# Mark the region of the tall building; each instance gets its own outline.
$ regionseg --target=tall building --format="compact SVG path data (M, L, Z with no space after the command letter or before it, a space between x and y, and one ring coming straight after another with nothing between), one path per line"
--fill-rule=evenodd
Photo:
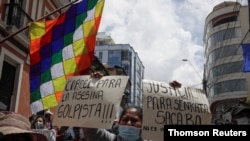
M124 93L128 95L128 103L130 103L137 106L142 106L142 81L144 77L144 66L137 53L129 44L116 44L110 36L104 32L100 32L99 34L98 32L96 43L95 54L103 64L107 64L112 67L122 67L126 71L129 76L131 83L131 87L129 91L128 91Z
M243 56L241 44L244 43L249 43L249 23L248 6L243 6L237 2L231 2L227 1L219 4L214 7L211 13L207 16L205 24L204 36L205 58L204 82L208 98L210 104L210 108L213 116L212 121L213 123L216 119L221 118L221 116L225 110L239 103L239 100L244 99L250 95L250 73L243 73Z

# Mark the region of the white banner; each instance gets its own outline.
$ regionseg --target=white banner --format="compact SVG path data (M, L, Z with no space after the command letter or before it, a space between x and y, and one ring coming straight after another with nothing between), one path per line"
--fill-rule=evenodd
M62 99L57 108L56 114L54 116L53 120L53 124L59 126L82 127L105 128L110 129L114 121L116 114L119 109L120 103L126 87L128 80L128 76L105 76L100 79L91 78L88 74L85 76L74 76L69 79L65 87Z
M144 98L143 99L143 118L142 135L144 139L149 139L155 141L163 141L164 133L164 128L163 130L164 125L202 125L206 124L206 125L211 123L211 114L207 98L205 94L202 90L193 88L187 87L176 88L170 87L168 83L148 80L144 80L143 83Z

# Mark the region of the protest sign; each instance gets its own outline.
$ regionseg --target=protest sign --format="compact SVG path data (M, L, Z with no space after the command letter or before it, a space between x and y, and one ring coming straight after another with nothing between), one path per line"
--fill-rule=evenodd
M144 95L143 102L143 119L142 134L143 138L156 141L163 141L164 133L164 128L163 130L164 125L199 125L210 124L211 120L211 114L208 101L205 94L202 90L194 88L186 87L176 88L170 87L168 83L154 81L148 80L143 80L143 91Z
M102 128L111 128L113 122L115 118L116 114L119 109L120 103L126 87L128 80L128 76L105 76L100 79L92 78L88 75L84 76L73 76L67 81L61 101L58 106L55 114L53 120L53 124L59 126L83 127Z

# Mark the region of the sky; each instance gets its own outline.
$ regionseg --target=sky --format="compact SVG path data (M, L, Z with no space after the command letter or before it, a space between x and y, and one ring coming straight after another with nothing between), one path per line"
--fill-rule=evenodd
M203 72L205 60L204 55L203 36L205 21L208 15L212 10L214 6L225 1L223 0L105 0L105 2L99 32L106 32L113 39L116 44L130 44L138 55L144 66L144 79L165 82L170 82L177 79L183 86L202 88L202 84ZM247 0L237 0L243 5L247 5ZM186 58L189 61L181 61ZM228 0L236 2L236 0Z

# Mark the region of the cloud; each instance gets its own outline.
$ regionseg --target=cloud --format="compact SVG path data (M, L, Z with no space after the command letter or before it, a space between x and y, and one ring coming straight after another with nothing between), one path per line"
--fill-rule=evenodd
M204 58L203 35L205 19L212 10L214 6L225 1L223 0L205 0L207 1L199 0L106 0L99 32L108 32L116 43L123 44L130 44L138 54L145 67L145 79L149 79L157 81L169 82L173 80L177 80L187 86L197 86L201 89L201 78L203 74ZM189 60L189 62L182 62L184 58Z

